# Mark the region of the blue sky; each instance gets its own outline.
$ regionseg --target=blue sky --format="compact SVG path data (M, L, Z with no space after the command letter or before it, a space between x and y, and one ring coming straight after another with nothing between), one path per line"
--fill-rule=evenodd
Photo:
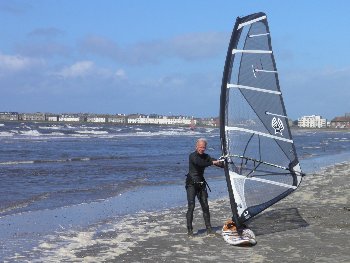
M293 119L306 115L316 114L330 119L350 111L350 51L349 17L350 2L345 0L331 1L322 0L264 1L203 0L199 1L131 0L58 0L12 1L0 0L0 111L37 112L53 112L136 113L148 113L190 115L201 117L217 116L219 111L219 99L222 73L229 39L236 17L261 11L267 14L272 37L272 43L288 115Z

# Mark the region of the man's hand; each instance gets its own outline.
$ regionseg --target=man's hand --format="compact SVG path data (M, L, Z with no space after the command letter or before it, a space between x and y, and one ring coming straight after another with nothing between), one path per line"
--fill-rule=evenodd
M213 165L218 166L216 167L224 168L224 162L219 160L215 160L214 162L213 160Z

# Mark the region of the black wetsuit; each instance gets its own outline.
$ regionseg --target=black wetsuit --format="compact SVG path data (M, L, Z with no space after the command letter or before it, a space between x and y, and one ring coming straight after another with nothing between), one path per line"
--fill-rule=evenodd
M204 178L204 172L205 168L212 165L215 159L211 158L208 154L200 154L195 151L189 155L189 173L187 174L186 185L187 196L188 204L188 210L186 215L187 223L187 227L189 231L193 230L192 224L193 218L193 214L195 206L195 197L197 197L201 205L202 210L205 223L207 229L211 227L208 200L207 186L206 182Z

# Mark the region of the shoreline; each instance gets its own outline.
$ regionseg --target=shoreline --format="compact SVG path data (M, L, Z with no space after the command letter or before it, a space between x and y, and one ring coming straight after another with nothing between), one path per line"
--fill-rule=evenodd
M326 167L305 177L299 189L292 194L248 222L249 227L256 233L258 245L251 247L234 247L227 244L222 237L207 237L201 211L197 200L194 219L195 238L187 239L185 223L185 214L187 209L185 205L158 211L142 211L121 216L107 218L100 222L75 230L62 230L45 240L40 241L30 254L23 253L15 259L33 258L33 262L55 261L94 262L98 261L119 262L271 262L350 262L350 253L347 246L350 234L349 221L350 212L349 193L347 184L350 173L350 162L344 162ZM209 193L209 202L214 230L220 233L223 223L230 215L230 211L228 197L213 199L213 195Z
M97 122L75 121L59 121L37 120L0 120L0 123L32 123L55 124L84 124L99 125L104 124L102 125L117 126L146 126L169 127L176 127L187 128L190 127L186 124L160 124L138 123L128 123L106 122L101 123ZM329 127L325 128L303 128L295 126L290 126L291 131L318 132L316 131L337 132L350 132L350 128L333 128ZM197 124L194 128L215 128L219 129L221 127L219 126L205 125L201 124Z

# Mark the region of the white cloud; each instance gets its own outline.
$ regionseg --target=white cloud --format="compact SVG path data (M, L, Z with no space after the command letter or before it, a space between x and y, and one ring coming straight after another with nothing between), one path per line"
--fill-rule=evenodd
M26 57L21 56L7 55L0 54L0 71L8 71L13 72L25 70L30 69L33 67L36 67L44 64L44 61L40 59L34 59Z
M58 75L60 75L64 77L65 78L70 78L83 77L88 75L93 71L94 67L94 63L91 61L79 61L70 66L63 68Z
M50 75L56 75L68 79L81 78L83 77L93 82L100 81L102 82L108 80L110 81L115 80L127 80L127 75L124 69L118 69L114 71L108 68L98 66L92 61L84 60L86 61L78 61L71 65L63 67L62 69L55 73Z
M126 72L122 69L118 69L115 73L115 77L120 78L121 79L126 78Z

